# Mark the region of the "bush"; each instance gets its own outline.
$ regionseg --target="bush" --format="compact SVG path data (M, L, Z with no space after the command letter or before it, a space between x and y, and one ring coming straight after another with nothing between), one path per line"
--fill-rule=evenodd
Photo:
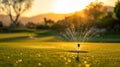
M36 24L32 22L28 22L26 25L26 27L32 29L32 28L36 28Z
M38 25L37 24L36 29L49 29L51 28L47 25Z
M52 25L51 28L52 30L59 31L64 31L66 27L66 25L61 23L56 23Z

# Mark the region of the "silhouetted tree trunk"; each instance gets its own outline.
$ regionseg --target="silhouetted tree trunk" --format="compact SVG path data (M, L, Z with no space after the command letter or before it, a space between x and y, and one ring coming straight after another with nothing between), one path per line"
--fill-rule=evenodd
M14 29L15 29L17 24L18 24L18 21L21 15L22 14L27 10L30 8L31 8L32 4L32 1L34 0L0 0L0 6L3 12L7 14L9 16L11 23L11 28ZM15 16L14 17L14 15L15 15Z

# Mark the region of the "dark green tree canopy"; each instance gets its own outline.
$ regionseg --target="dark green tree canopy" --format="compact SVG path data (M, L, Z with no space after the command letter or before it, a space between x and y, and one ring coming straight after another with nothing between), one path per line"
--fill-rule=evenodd
M115 6L114 11L115 15L119 21L120 19L120 1L118 1Z
M105 7L103 2L101 2L95 1L97 2L92 2L88 5L84 11L87 16L88 14L88 16L92 18L90 19L97 20L95 19L99 19L104 16L105 16L106 12L107 12L107 8Z

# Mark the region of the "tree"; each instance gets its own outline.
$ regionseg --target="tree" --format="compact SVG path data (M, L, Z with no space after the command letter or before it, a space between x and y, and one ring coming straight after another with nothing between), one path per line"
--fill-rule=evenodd
M0 22L0 28L4 27L3 26L3 24L1 20Z
M105 7L103 2L98 2L97 0L94 2L92 2L86 7L84 11L86 15L88 15L89 18L96 21L97 20L98 20L104 16L105 16L107 12L107 8Z
M54 21L50 19L44 18L44 21L45 25L54 24L55 22Z
M28 22L26 25L27 28L35 28L36 26L37 25L33 22Z
M114 11L115 15L120 22L120 1L118 0L115 6Z
M27 10L31 8L32 4L32 1L34 0L0 0L0 4L1 2L0 7L2 11L3 12L9 16L11 22L11 26L13 29L17 27L16 26L18 23L19 18L21 15L22 14ZM14 16L15 14L15 18Z

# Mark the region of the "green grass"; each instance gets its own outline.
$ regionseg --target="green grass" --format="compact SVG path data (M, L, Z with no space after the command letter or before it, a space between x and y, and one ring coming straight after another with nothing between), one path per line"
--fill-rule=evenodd
M78 55L77 53L69 52L72 50L76 50L78 42L66 42L59 38L58 33L50 30L40 30L38 31L34 30L32 30L27 31L19 31L5 32L1 32L0 35L0 67L119 67L120 65L120 35L117 33L109 33L97 34L96 37L92 38L90 41L90 42L81 43L80 51L88 51L88 53L81 53ZM108 43L110 42L118 42L116 43ZM99 42L105 42L103 43L97 43Z
M64 41L65 43L65 40L61 39L58 32L57 32L50 30L29 30L25 31L27 30L20 31L22 30L19 31L15 32L17 31L12 32L14 31L10 32L1 32L0 35L0 42L32 42L30 41L35 42L63 42ZM88 42L112 42L116 43L114 42L120 43L120 37L119 33L109 32L105 33L96 34L95 37L94 37L87 41Z
M106 42L113 43L111 42L117 43L115 42L120 43L120 33L119 35L120 32L106 32L104 33L100 33L95 35L95 37L90 39L89 41L94 42Z
M36 42L45 42L58 41L62 41L58 38L58 34L56 32L49 30L40 30L40 31L26 32L22 31L24 32L14 32L10 33L12 32L6 33L0 33L0 42L31 42L29 41Z
M76 44L78 43L72 42L48 42L26 43L19 43L15 42L13 43L1 43L0 46L0 67L90 67L119 67L120 63L120 43L81 43L81 51L88 51L88 53L81 53L78 55L75 53L69 52L69 50L75 50L77 49Z

